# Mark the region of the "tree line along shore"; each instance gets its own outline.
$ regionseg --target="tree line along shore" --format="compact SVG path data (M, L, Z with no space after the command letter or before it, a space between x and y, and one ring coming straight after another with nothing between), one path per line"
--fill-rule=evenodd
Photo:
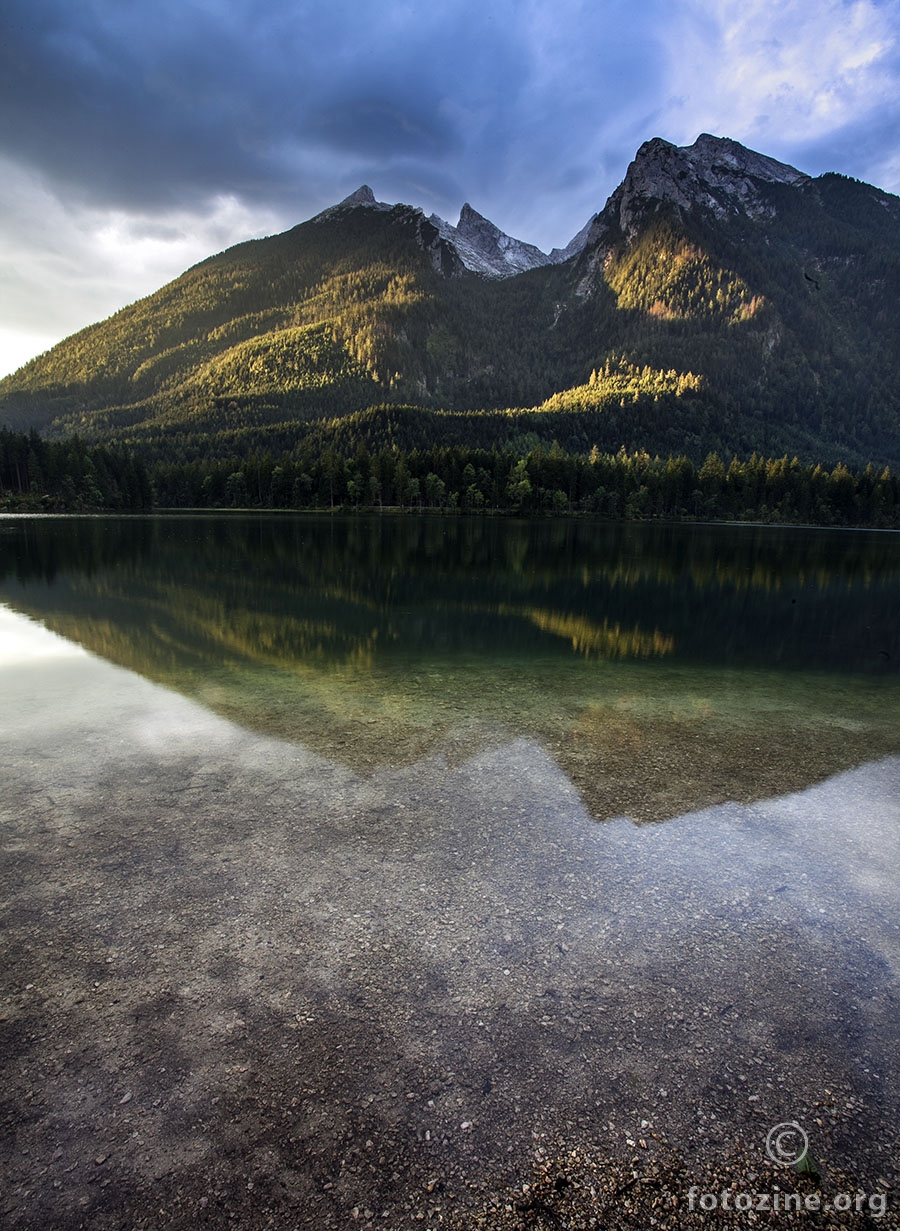
M699 465L686 455L659 457L644 451L569 453L557 444L522 451L448 446L406 450L388 446L372 452L363 443L349 454L331 448L318 452L299 450L279 458L266 451L245 456L147 463L135 453L102 445L88 445L77 436L49 442L35 432L17 433L0 429L0 510L26 512L142 511L152 509L410 510L476 514L503 512L524 515L587 513L615 519L755 520L819 525L900 528L900 484L889 468L805 465L795 457L723 459L713 452Z

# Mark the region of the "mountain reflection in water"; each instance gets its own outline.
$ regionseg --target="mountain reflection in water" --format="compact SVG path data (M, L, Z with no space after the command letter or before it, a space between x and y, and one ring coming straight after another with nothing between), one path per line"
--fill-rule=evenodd
M8 519L0 523L0 600L102 657L157 681L252 729L291 738L360 772L440 754L452 763L520 735L538 740L571 778L593 815L660 819L706 804L786 793L882 754L898 752L900 540L896 535L733 527L618 525L584 521L524 522L500 519L205 516L116 519Z

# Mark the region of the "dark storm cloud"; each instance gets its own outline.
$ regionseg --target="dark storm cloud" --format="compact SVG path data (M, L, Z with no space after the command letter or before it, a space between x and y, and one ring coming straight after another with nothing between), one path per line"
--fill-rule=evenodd
M2 46L0 99L5 117L3 150L85 199L118 204L167 200L186 191L210 191L234 161L235 143L223 148L222 129L233 124L228 98L217 84L216 65L230 61L233 50L215 28L191 28L187 14L174 25L163 10L156 21L141 27L132 6L93 4L65 5L46 0L13 1ZM253 174L253 157L242 151L236 177ZM197 39L189 54L179 48L178 39Z
M655 0L640 5L618 0L263 0L6 0L0 42L0 154L38 174L49 190L77 205L151 211L193 207L222 194L276 210L326 204L364 169L375 169L376 191L387 196L397 182L444 184L447 197L474 197L487 209L506 206L506 228L553 212L550 194L583 185L568 223L580 225L585 208L598 209L640 142L655 134L692 141L701 127L752 142L779 129L757 119L815 91L815 83L800 80L815 48L830 55L825 68L840 67L843 94L876 62L885 69L889 29L898 0L825 0L814 21L799 0L769 6L766 0L697 0L673 5ZM781 48L782 77L773 82L763 44ZM828 129L818 122L809 139L827 159ZM850 132L846 114L834 126Z
M460 141L451 124L439 119L435 120L435 109L431 108L429 118L423 118L422 97L416 97L414 107L410 106L410 99L401 96L392 99L393 90L385 90L381 93L359 98L349 97L334 105L311 113L307 130L309 135L335 147L364 155L380 154L389 157L419 154L437 158L458 148Z
M364 158L413 156L438 162L462 148L467 108L491 108L502 131L502 114L530 76L528 54L504 18L505 4L495 5L488 16L476 5L292 4L124 3L120 0L9 0L0 57L0 103L4 116L2 149L84 199L123 206L182 201L216 191L271 197L289 189L304 151L327 149Z

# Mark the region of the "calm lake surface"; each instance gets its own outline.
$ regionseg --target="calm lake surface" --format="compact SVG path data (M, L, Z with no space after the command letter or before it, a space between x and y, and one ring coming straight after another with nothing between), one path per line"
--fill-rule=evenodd
M850 1168L873 1193L897 1165L900 961L900 535L858 532L409 517L0 518L0 660L6 956L1 1023L7 1060L7 1217L13 1226L111 1226L153 1201L190 1226L201 1199L211 1225L226 1225L238 1186L270 1184L258 1225L330 1226L371 1218L397 1226L415 1210L436 1226L464 1193L526 1177L535 1153L587 1142L612 1153L653 1131L698 1159L739 1145L761 1156L768 1126L799 1120L828 1165ZM39 1181L43 1168L61 1172L58 1188Z
M452 759L523 735L538 740L568 774L595 818L661 819L711 802L754 799L796 789L880 755L900 751L900 539L898 535L724 527L618 526L599 523L377 518L45 519L4 523L0 541L0 601L108 661L126 667L258 732L293 739L360 772L441 754Z

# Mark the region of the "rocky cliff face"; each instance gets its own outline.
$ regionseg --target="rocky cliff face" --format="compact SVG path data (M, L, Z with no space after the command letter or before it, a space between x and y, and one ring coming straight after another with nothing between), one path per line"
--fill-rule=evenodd
M600 215L594 214L564 248L552 248L550 255L550 263L559 264L577 255L585 248L594 225Z
M534 246L510 237L466 203L462 209L458 223L455 227L433 214L430 221L448 243L452 244L466 268L491 278L504 278L551 263L551 257Z
M760 218L773 212L764 187L773 183L800 185L810 178L793 167L750 150L733 140L702 133L692 146L678 147L658 137L643 143L629 167L623 181L610 197L604 209L596 218L586 241L594 243L615 226L628 238L647 211L667 202L684 211L701 206L721 220L733 213Z

